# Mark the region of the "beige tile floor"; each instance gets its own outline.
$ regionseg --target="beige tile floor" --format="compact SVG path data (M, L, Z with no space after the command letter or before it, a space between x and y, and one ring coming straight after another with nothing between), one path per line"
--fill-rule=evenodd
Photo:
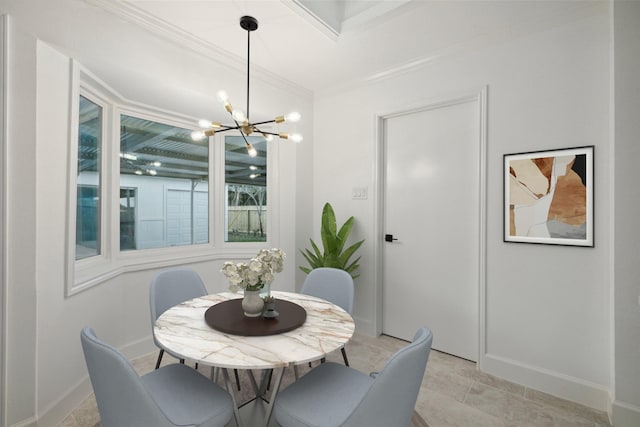
M419 395L415 410L431 427L475 426L502 427L521 427L546 426L569 427L610 427L606 413L601 412L479 372L474 363L436 351L432 351L427 365L427 369ZM364 372L379 371L389 356L407 343L387 336L374 338L356 334L346 347L351 366ZM99 427L99 416L94 397L90 396L61 423L59 427ZM133 361L135 368L142 374L154 368L157 353L153 353ZM338 362L343 361L338 351L328 359ZM163 363L174 363L175 359L165 356Z

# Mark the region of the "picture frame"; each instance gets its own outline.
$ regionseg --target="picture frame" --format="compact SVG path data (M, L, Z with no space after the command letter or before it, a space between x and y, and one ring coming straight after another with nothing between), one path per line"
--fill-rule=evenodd
M590 247L594 247L593 202L593 166L594 146L577 147L518 153L504 155L504 242L511 242Z

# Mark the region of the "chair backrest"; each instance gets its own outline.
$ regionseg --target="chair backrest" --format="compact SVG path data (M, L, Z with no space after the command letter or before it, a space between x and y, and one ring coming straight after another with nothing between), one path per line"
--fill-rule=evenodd
M141 381L139 376L130 363L118 350L98 339L93 330L86 326L81 332L81 342L90 378L94 391L103 427L140 426L174 426L163 414Z
M339 306L352 315L354 296L354 284L351 275L345 271L340 269L325 267L312 269L304 281L301 291L304 294L321 298L331 302Z
M370 389L343 426L391 426L398 427L409 426L421 384L423 379L432 342L432 332L428 329L423 327L418 330L412 342L398 351L388 360L383 369L376 377Z
M151 320L152 326L160 315L170 308L182 302L195 298L207 295L207 290L199 274L193 270L185 268L177 268L158 272L153 278L150 287L150 302Z

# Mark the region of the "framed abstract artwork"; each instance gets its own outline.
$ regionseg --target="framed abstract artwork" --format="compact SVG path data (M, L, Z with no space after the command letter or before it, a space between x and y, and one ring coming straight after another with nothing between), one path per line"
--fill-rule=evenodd
M504 154L504 242L515 242L593 247L593 158L594 146L579 147L512 154Z

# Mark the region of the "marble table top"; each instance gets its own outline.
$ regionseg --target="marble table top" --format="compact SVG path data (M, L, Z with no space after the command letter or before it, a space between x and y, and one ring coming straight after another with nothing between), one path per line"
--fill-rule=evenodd
M306 321L302 326L286 333L276 335L251 337L232 335L217 331L206 324L204 316L207 309L217 303L235 298L242 298L241 294L227 292L209 295L184 302L168 310L157 319L154 329L156 339L164 349L172 353L208 366L238 369L269 369L304 363L317 360L340 348L350 340L355 330L355 325L351 316L340 307L322 299L306 295L286 292L272 291L271 294L277 298L293 302L303 307L307 313Z

